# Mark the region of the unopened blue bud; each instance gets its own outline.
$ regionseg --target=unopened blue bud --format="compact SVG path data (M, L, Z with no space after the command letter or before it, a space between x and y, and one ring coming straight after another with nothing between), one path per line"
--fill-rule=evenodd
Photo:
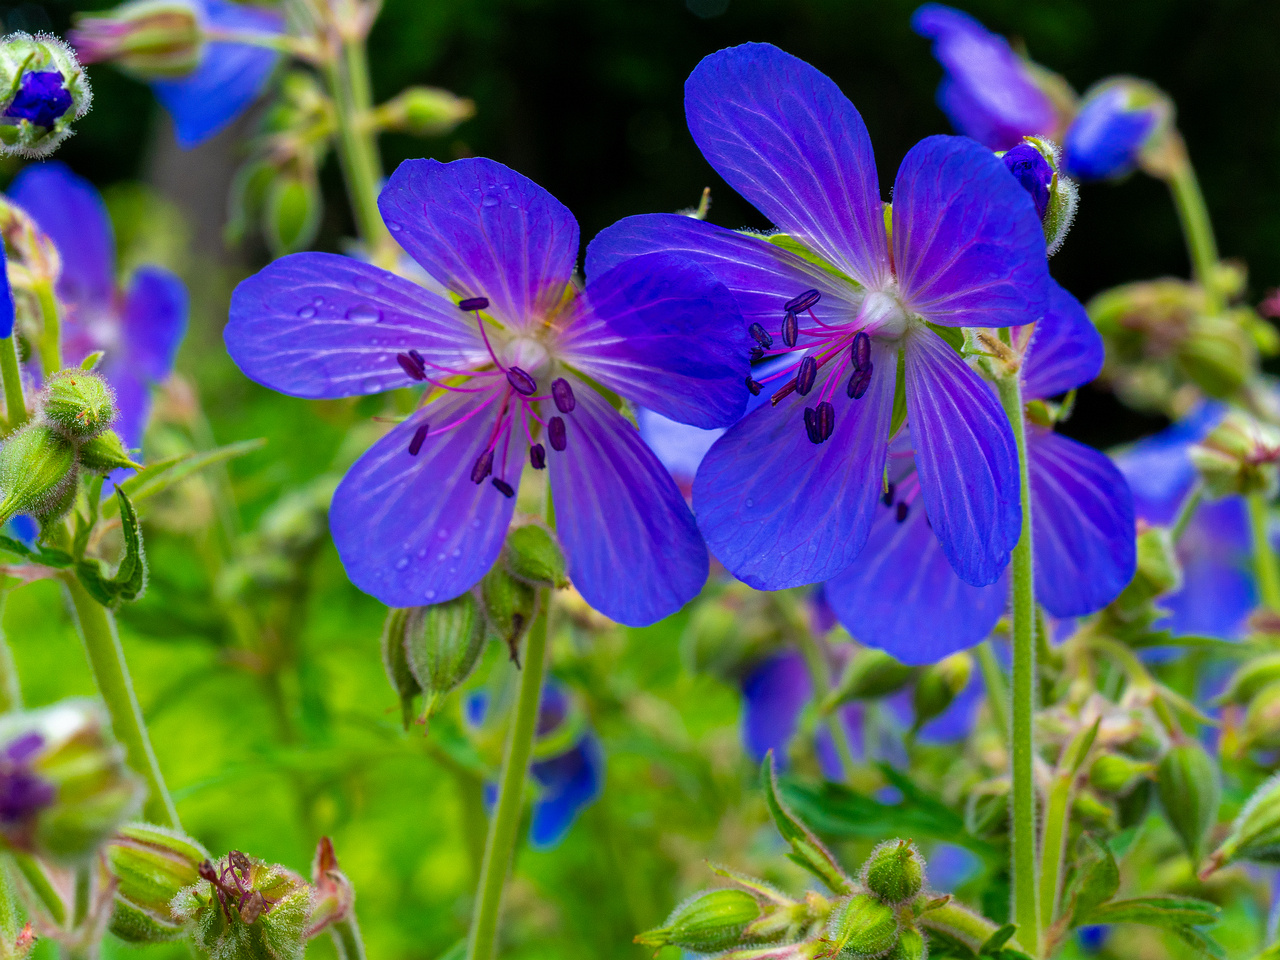
M1142 159L1144 151L1157 141L1167 127L1172 114L1172 108L1166 96L1151 84L1131 78L1121 78L1103 82L1087 94L1064 139L1064 167L1068 175L1080 180L1095 180L1121 177L1133 171Z
M69 35L85 64L110 61L119 68L144 81L182 77L190 74L199 64L204 42L196 6L192 0L132 0L104 14L77 16L75 29Z
M1035 204L1038 216L1043 220L1049 208L1050 190L1055 173L1053 169L1041 153L1033 146L1025 141L1008 150L1002 158L1005 165L1032 198Z
M86 113L92 99L87 79L71 48L58 38L43 34L35 36L19 32L0 39L0 152L31 157L45 157L72 133L71 123Z
M1052 255L1060 248L1074 218L1079 195L1075 183L1060 172L1059 151L1051 141L1037 137L1029 137L1001 155L1005 166L1032 198L1044 230L1048 254Z

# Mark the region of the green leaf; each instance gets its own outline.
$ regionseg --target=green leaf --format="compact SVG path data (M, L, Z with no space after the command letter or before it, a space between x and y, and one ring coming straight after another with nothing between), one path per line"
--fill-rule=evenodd
M16 555L35 563L59 569L70 567L75 561L71 554L61 549L45 547L37 544L34 548L27 547L25 543L0 533L0 550Z
M206 452L188 454L167 459L148 466L123 482L119 487L136 503L160 493L199 470L251 453L262 448L267 442L264 437L235 443ZM103 516L114 516L114 503L109 502L102 507Z
M1167 928L1210 925L1217 921L1219 909L1215 904L1194 898L1167 896L1151 896L1109 902L1096 907L1089 915L1089 923L1134 923Z
M978 952L980 956L995 956L999 954L1006 943L1015 935L1017 928L1016 924L1008 923L1000 927L983 943Z
M78 560L75 567L76 576L94 599L104 607L117 608L121 603L136 601L146 589L146 562L140 527L135 509L122 487L116 486L116 497L125 545L125 553L114 574L109 574L104 563L96 558Z
M1113 897L1119 889L1120 877L1118 865L1112 852L1095 838L1085 834L1084 841L1089 849L1087 862L1081 866L1072 896L1072 925L1077 926L1092 922L1095 911Z
M811 872L825 883L835 894L846 894L853 890L853 882L843 871L830 853L804 823L799 820L779 798L773 755L771 750L767 755L762 766L762 778L767 806L779 832L792 848L790 859Z

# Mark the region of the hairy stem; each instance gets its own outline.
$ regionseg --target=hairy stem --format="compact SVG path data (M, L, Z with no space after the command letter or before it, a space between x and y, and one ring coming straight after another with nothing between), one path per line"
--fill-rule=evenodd
M1214 275L1218 261L1217 245L1207 207L1196 176L1180 136L1175 133L1176 140L1171 144L1167 179L1190 257L1194 276L1204 289L1209 313L1215 314L1223 310L1221 291L1217 289Z
M150 822L177 829L181 825L160 771L134 690L112 615L97 603L71 573L62 576L78 629L99 690L108 710L114 735L124 746L130 767L145 778L149 789L143 813Z
M350 916L343 920L334 923L331 928L331 934L339 960L365 960L365 951L358 923L353 910Z
M1012 554L1012 635L1013 647L1011 744L1011 873L1014 921L1019 927L1019 939L1029 951L1038 956L1040 939L1036 852L1037 801L1034 773L1034 719L1036 666L1034 577L1031 505L1025 422L1020 380L1016 372L997 381L1000 397L1017 443L1022 511L1022 532Z
M0 340L0 375L3 379L4 395L9 430L15 430L27 421L28 415L26 410L15 338L11 336Z
M545 589L539 591L537 613L529 630L517 699L512 714L503 758L498 799L490 822L468 942L466 960L490 960L494 956L502 894L511 865L523 806L523 793L536 730L546 657L549 596Z
M1280 568L1269 538L1269 507L1265 493L1253 493L1247 499L1251 531L1254 570L1263 604L1273 613L1280 613Z

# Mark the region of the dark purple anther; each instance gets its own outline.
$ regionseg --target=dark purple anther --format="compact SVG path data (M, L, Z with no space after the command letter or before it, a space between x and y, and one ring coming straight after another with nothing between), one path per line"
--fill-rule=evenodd
M23 74L18 89L4 114L7 117L27 120L34 125L52 129L55 124L73 105L72 94L65 89L63 75L57 71L31 71Z
M781 333L784 343L789 347L794 347L798 339L798 320L794 312L788 311L784 318Z
M461 300L458 305L460 310L467 312L477 311L487 309L490 303L488 299L484 297L474 297Z
M422 424L417 429L414 434L408 447L408 451L411 456L417 456L421 449L429 431L429 424Z
M562 452L566 449L567 439L565 425L563 420L559 415L551 418L548 424L548 438L552 448L558 452Z
M531 396L537 391L537 384L533 377L519 367L513 366L507 369L506 378L514 390L524 396Z
M398 363L408 376L417 381L421 381L425 379L425 370L423 364L417 361L409 354L401 353L396 355L396 359Z
M758 322L753 322L749 328L749 333L761 347L766 349L772 346L773 340L772 336L768 334L764 327Z
M546 465L546 456L544 446L540 443L535 443L531 445L529 452L531 466L535 469L540 470L545 469Z
M756 381L748 374L745 380L745 385L753 396L758 396L760 393L762 388L762 384Z
M826 441L831 435L834 429L835 414L833 405L827 401L822 401L816 409L816 427L819 443Z
M493 486L507 498L512 498L515 492L513 487L505 481L499 478L494 478L491 482Z
M870 370L872 365L871 360L871 341L869 335L864 331L859 331L854 337L851 347L851 360L855 370Z
M1006 167L1030 195L1036 207L1039 216L1042 221L1047 213L1050 200L1050 194L1054 173L1053 169L1041 153L1030 144L1023 141L1009 150L1001 157Z
M810 289L790 300L784 305L784 309L789 312L798 312L809 309L815 305L820 301L821 295L816 289Z
M815 382L818 369L816 360L811 356L807 356L801 361L796 378L796 392L802 396L807 395L811 390Z
M908 515L909 511L909 504L904 501L899 501L897 504L895 517L897 522L900 523L904 522Z
M895 484L891 482L887 484L887 485L882 497L882 502L886 507L890 507L893 505L895 492Z
M871 369L865 369L860 371L856 370L852 373L846 388L847 396L851 399L860 399L866 392L869 386L872 373Z
M763 349L757 345L752 347L749 353L749 357L752 362L757 361L763 358L764 354Z
M492 468L494 457L494 453L493 449L488 449L477 459L470 476L473 483L479 484L492 472Z
M822 441L818 439L817 430L816 410L806 407L803 413L804 424L808 437L812 443L817 444Z
M565 378L557 378L551 385L552 396L558 410L562 413L571 413L576 407L576 399L570 384Z

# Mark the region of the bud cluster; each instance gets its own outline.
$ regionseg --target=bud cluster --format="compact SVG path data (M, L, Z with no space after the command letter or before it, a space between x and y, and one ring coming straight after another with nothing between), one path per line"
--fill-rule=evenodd
M1280 458L1280 430L1261 422L1241 411L1233 410L1199 443L1190 448L1190 456L1211 496L1264 494L1269 498L1274 495L1277 484L1277 462Z

